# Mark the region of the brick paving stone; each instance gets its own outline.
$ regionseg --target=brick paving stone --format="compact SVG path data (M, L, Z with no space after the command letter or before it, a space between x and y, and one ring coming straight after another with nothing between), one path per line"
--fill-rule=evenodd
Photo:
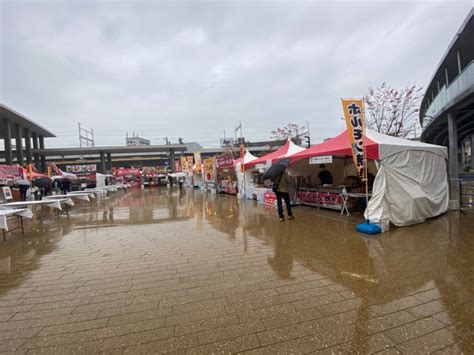
M328 348L332 347L336 345L346 343L351 339L354 332L355 325L349 325L340 327L336 330L321 332L317 333L298 339L298 343L301 348L303 352L311 352Z
M366 322L362 324L357 324L368 334L372 334L393 328L408 323L412 322L417 319L405 311L400 311L398 312L379 317L370 319Z
M206 345L203 345L194 350L194 348L187 351L186 350L186 354L220 354L239 353L248 350L260 347L260 344L255 334L246 335L232 339L214 342Z
M447 347L452 345L455 341L455 335L450 331L446 328L443 328L425 335L397 345L397 349L398 349L403 353L430 353Z
M355 339L351 342L350 347L351 353L361 354L368 353L377 353L383 351L392 347L396 345L392 340L382 333L379 333L372 335Z
M12 353L14 352L21 347L21 345L26 341L26 337L22 339L4 339L0 341L0 353Z
M255 334L260 331L264 331L265 327L261 321L252 321L254 322L249 322L234 324L225 325L224 327L219 327L215 329L206 331L202 331L198 333L199 343L201 345L230 339L250 334Z
M171 307L155 309L153 309L139 312L129 313L113 316L109 318L104 318L108 320L108 325L111 326L124 324L129 323L133 323L139 321L165 317L171 315Z
M298 341L292 340L281 342L280 343L274 344L268 346L260 347L256 349L244 352L244 354L298 354L302 353L302 351Z
M79 344L58 346L43 348L32 349L26 352L27 355L40 354L88 354L97 353L101 347L102 340L98 340L96 341L84 342ZM118 354L122 352L117 352Z
M312 329L305 324L297 323L287 326L273 329L256 333L259 339L262 346L267 346L272 344L291 340L296 339L303 337L312 333Z
M47 326L41 329L37 336L46 336L56 334L60 334L76 332L93 329L104 328L109 322L109 318L101 318L103 319L89 320L90 321L77 322L66 324Z
M141 354L161 353L168 352L175 352L188 349L193 348L198 346L198 341L197 334L190 334L181 336L159 341L155 341L140 345L134 346L126 347L123 353L124 355Z
M224 327L238 324L239 320L235 314L231 314L227 315L223 315L216 317L193 320L188 322L182 322L176 325L175 335L182 335L194 333L201 331L212 329L216 331Z
M386 335L393 340L398 343L406 342L408 340L418 337L444 327L446 326L443 323L433 318L423 318L423 319L394 328L386 331L385 334Z
M173 338L175 334L174 331L174 327L166 327L162 328L156 329L114 337L106 338L104 339L100 348L100 351L103 351L115 349L120 349L128 347L142 345L150 342Z
M446 309L445 307L440 300L436 300L426 303L410 308L406 309L406 311L419 319L427 317L432 316L445 310Z

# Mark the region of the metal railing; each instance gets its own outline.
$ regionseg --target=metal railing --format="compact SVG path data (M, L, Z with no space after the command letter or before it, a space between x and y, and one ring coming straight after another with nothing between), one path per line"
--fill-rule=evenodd
M474 212L474 175L464 175L459 179L460 191L460 205L461 211L465 211Z
M449 85L450 86L443 85L438 93L426 111L424 116L431 117L436 117L444 108L446 104L455 98L465 90L469 88L474 82L474 61L471 61L463 70Z

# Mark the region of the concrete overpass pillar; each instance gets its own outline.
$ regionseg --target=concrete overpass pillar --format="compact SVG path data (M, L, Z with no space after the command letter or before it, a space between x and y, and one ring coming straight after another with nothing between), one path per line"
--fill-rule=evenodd
M46 160L44 155L42 153L40 156L40 171L44 173L48 172L47 171L46 166ZM39 138L39 149L45 149L44 140L44 136L40 135Z
M17 163L21 166L23 166L23 153L22 134L22 128L19 124L15 124L15 133L16 147L16 151Z
M24 131L25 142L26 158L26 162L27 164L31 164L32 162L32 156L31 137L30 130L27 128L25 128Z
M100 151L100 173L105 174L106 172L106 166L105 155L104 151Z
M107 153L107 161L106 168L108 172L109 170L109 173L112 169L112 162L111 153Z
M4 133L4 141L5 155L5 159L6 165L12 165L13 161L12 155L11 136L11 126L10 121L7 117L3 119Z
M172 149L170 149L169 156L171 167L171 172L174 173L175 173L175 159L174 150Z
M33 131L32 136L33 144L33 148L34 150L38 150L39 146L37 133ZM36 168L36 169L40 169L40 157L38 153L34 153L34 164Z
M450 195L449 208L452 210L459 210L460 206L460 189L459 185L458 162L458 150L457 127L457 123L454 114L450 112L448 115L448 130L449 148L449 175Z

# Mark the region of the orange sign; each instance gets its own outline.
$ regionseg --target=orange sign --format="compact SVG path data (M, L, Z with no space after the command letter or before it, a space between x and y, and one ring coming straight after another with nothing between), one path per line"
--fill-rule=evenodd
M214 157L210 157L203 160L204 174L204 178L206 182L214 181L216 177L215 159Z
M201 154L200 152L196 152L194 153L195 167L195 171L198 175L199 174L202 172L202 163Z
M351 146L354 164L359 175L359 176L363 176L365 155L364 148L364 137L365 133L364 122L364 104L362 99L342 99L342 104L347 127L347 131L349 136L349 141Z

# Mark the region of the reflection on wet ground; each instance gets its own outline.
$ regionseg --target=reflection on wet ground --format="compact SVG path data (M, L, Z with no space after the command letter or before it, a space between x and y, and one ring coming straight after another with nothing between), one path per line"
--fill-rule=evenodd
M234 197L208 195L198 191L152 189L122 192L104 202L76 207L68 217L57 218L46 213L27 224L24 237L14 232L0 248L0 351L89 353L104 351L123 353L179 352L184 353L235 352L297 352L371 353L383 351L391 353L424 353L429 352L474 353L474 215L450 213L415 227L396 229L377 237L365 237L355 233L351 220L337 220L335 213L320 213L313 209L296 207L296 220L280 223L273 212L250 201L237 201Z

